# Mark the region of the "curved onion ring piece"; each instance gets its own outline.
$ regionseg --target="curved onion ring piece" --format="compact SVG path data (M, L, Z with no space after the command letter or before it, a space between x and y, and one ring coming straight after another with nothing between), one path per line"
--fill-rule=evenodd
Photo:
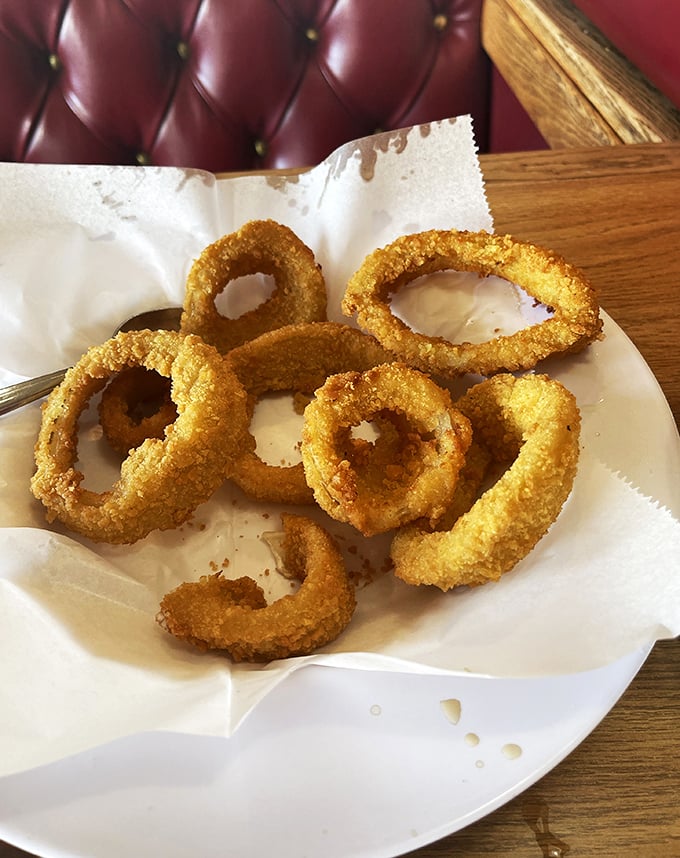
M401 237L389 245L370 254L350 280L342 304L343 311L347 316L355 314L359 325L412 366L450 378L467 373L487 375L503 370L511 371L533 368L538 361L555 354L579 351L600 336L602 324L595 292L582 273L555 253L532 244L524 243L507 236L476 232L434 230ZM483 343L453 343L441 337L432 337L413 331L391 312L390 296L406 284L421 276L446 269L478 272L480 276L495 275L515 283L536 299L555 311L550 318L512 334L495 338Z
M207 247L194 262L188 275L181 324L182 333L196 333L223 353L266 332L290 323L322 321L326 319L327 298L324 278L311 250L289 228L270 220L250 221L236 232L222 237ZM258 273L273 276L276 285L273 294L258 307L236 318L228 318L219 313L215 303L216 298L235 278Z
M169 380L155 372L144 367L137 366L121 371L111 380L103 391L98 408L99 420L105 437L113 449L123 455L137 447L147 438L164 438L165 428L177 418L177 409L171 397Z
M573 395L558 382L543 375L529 375L519 378L502 373L473 387L455 404L472 422L474 439L479 438L498 462L512 462L507 470L448 531L425 532L418 524L409 525L396 533L392 543L391 554L397 577L411 584L432 584L445 591L459 585L479 585L498 578L513 567L531 551L557 517L571 490L576 472L579 453L580 414Z
M350 326L331 322L290 325L267 333L230 352L227 359L249 395L250 407L253 411L257 402L264 393L286 391L311 394L324 383L329 375L350 370L361 371L394 358L375 339ZM309 504L314 502L313 493L306 480L302 463L289 466L276 466L265 463L254 450L255 439L251 438L252 444L236 462L232 479L251 498L272 503Z
M436 521L451 501L471 438L470 422L452 406L450 395L422 373L402 364L382 364L363 373L353 372L331 376L305 410L301 451L306 477L318 503L332 517L351 524L366 536L386 531L422 516ZM390 465L379 459L373 468L363 443L352 438L352 428L377 417L384 420L387 415L394 415L393 425L402 437L400 454Z
M198 338L167 331L135 331L119 335L100 346L92 347L70 371L46 401L34 454L37 468L31 482L32 493L46 506L48 521L58 520L72 530L97 542L132 543L154 530L174 528L186 520L196 507L208 498L230 474L235 456L247 442L247 395L222 356ZM102 388L112 374L138 364L172 379L172 396L179 417L168 426L164 439L147 439L122 462L120 477L111 489L100 494L81 487L84 475L76 469L78 420L92 395Z
M225 650L234 661L260 662L307 654L337 638L350 622L356 606L354 589L349 581L339 549L326 530L308 518L290 514L282 514L284 533L282 548L286 576L302 581L297 593L285 596L267 605L262 590L252 579L243 578L232 581L216 575L202 577L199 581L184 583L163 597L158 622L172 634L203 649Z

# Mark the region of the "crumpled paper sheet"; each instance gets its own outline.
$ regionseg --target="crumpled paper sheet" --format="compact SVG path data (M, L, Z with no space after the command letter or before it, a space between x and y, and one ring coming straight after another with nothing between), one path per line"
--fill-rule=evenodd
M45 523L42 508L29 494L32 449L41 414L36 404L0 420L0 775L22 771L131 733L158 730L229 736L263 697L292 672L307 664L414 672L468 672L494 676L537 676L587 670L680 632L680 526L666 506L678 513L678 436L657 386L629 341L607 316L606 339L581 355L545 367L576 393L584 419L582 459L574 490L557 522L531 555L497 584L449 593L410 587L382 573L390 537L367 539L313 511L336 534L351 570L367 577L352 624L338 640L315 655L262 666L232 665L220 655L195 653L166 634L154 621L160 597L176 584L225 567L225 574L258 576L274 599L291 585L273 573L274 561L261 534L278 529L278 509L255 504L227 484L178 531L153 534L133 546L96 546ZM287 223L315 250L329 284L330 316L341 321L339 302L346 280L368 252L401 234L434 227L492 228L468 117L349 143L312 172L296 177L248 177L218 182L204 173L157 169L1 165L0 296L0 384L72 363L92 343L104 340L119 321L137 311L181 302L187 267L205 245L254 217L268 217ZM449 336L485 337L495 328L537 322L540 311L508 285L461 276L452 295L448 274L433 278L428 291L410 290L399 296L398 310L413 323ZM257 411L255 430L264 456L294 460L300 420L284 400ZM84 418L80 449L89 486L102 488L115 477L115 461L102 450L94 414ZM640 456L640 430L647 421L647 441L664 454ZM240 312L246 289L226 311ZM249 286L266 294L267 285L256 281ZM638 398L631 403L631 380Z

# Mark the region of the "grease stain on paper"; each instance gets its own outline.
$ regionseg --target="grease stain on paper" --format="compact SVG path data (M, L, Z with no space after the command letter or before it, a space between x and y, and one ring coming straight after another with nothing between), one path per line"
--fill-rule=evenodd
M107 193L103 186L103 182L98 179L93 182L93 187L95 188L104 207L109 209L115 213L120 220L125 221L133 222L137 220L137 216L133 214L125 214L123 209L130 201L118 198L114 191Z
M275 190L285 192L289 184L297 184L300 180L299 174L272 174L265 176L265 181L268 186Z
M181 193L184 189L192 180L197 179L208 188L213 187L216 183L217 180L215 175L204 170L186 168L188 169L182 170L183 174L176 188L176 193Z
M339 177L344 171L349 163L358 156L360 176L367 182L373 179L377 162L380 155L392 150L398 155L407 148L410 134L417 133L422 138L427 138L432 132L431 123L423 123L422 125L385 132L359 139L339 148L327 160L329 168L328 179ZM447 121L451 124L456 124L456 117Z
M359 158L359 174L364 181L369 182L374 178L376 165L379 155L387 152L392 148L398 155L408 146L408 138L413 129L402 129L394 132L388 132L372 137L363 138L356 141L354 147L344 147L339 150L332 166L333 176L340 176L346 168L348 163L358 154Z
M324 184L317 204L320 208L330 181L339 178L350 163L358 158L359 164L359 174L364 181L369 182L374 178L376 167L380 154L384 154L393 149L398 156L407 148L409 136L414 133L418 133L421 138L426 138L430 135L432 130L431 123L379 133L350 142L341 147L328 156L324 163L328 168ZM451 125L456 124L456 117L446 120Z

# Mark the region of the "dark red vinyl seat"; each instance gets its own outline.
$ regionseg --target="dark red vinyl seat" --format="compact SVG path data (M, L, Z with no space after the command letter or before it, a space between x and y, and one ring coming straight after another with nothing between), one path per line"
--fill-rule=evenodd
M490 92L489 62L480 43L481 0L1 0L0 17L0 161L175 165L219 171L300 166L317 163L343 142L376 132L470 112L481 151L487 148Z

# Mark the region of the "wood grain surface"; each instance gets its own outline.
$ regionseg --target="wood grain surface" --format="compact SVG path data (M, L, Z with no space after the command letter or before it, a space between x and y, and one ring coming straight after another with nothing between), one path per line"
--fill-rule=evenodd
M568 0L485 0L482 17L482 40L488 54L552 148L619 143L659 142L680 139L680 110L663 94Z
M480 159L487 182L487 194L497 230L550 246L586 271L600 293L601 304L632 339L661 384L676 421L680 425L680 144L653 144L484 156ZM564 855L587 858L680 858L680 642L659 642L624 696L598 727L569 757L532 787L489 816L459 832L411 854L415 858L473 858L490 855L512 858L560 858ZM546 826L537 833L527 822L540 813Z
M656 144L484 156L481 161L497 230L550 246L587 271L600 293L602 306L629 335L654 372L672 408L676 423L680 421L680 372L678 365L680 330L680 144ZM658 644L622 698L590 736L557 767L516 798L470 827L410 854L415 858L475 858L488 855L529 858L570 856L588 858L680 858L680 643L669 641ZM28 853L0 843L0 858L18 858Z

